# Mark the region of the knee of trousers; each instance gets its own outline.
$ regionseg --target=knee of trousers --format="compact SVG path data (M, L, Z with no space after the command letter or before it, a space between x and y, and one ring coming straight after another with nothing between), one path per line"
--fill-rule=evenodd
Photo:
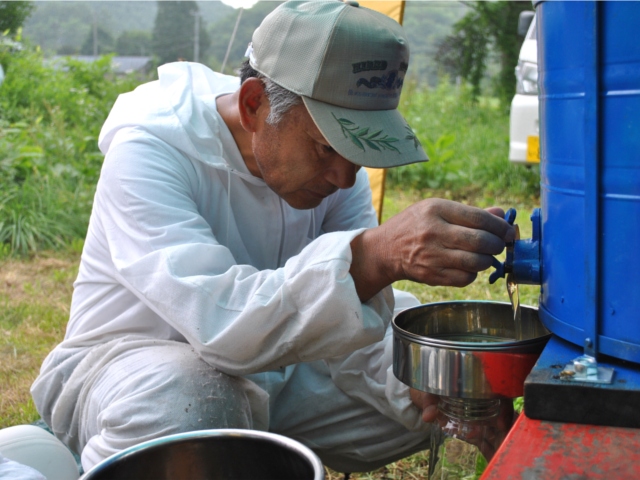
M253 428L252 402L250 396L251 385L244 379L227 375L213 368L198 358L194 363L193 368L182 369L183 374L179 376L172 376L162 388L166 391L167 404L162 408L164 415L169 415L179 432L206 429L231 428Z

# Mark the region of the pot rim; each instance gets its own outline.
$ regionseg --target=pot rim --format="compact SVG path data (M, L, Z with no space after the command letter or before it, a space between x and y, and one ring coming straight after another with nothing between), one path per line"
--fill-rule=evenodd
M406 330L401 326L402 322L409 312L417 310L426 310L438 307L451 305L478 304L503 305L511 308L511 304L506 302L487 300L457 300L453 301L447 301L430 303L408 308L402 311L392 319L392 327L394 334L403 339L424 346L442 349L472 351L498 351L508 353L515 350L521 351L523 347L537 345L540 343L546 343L551 336L551 332L540 336L524 340L519 340L497 341L489 343L470 342L446 340L445 339L412 333ZM539 310L536 306L522 305L519 307L530 310ZM467 332L460 332L461 336Z
M232 437L241 437L256 440L265 440L273 442L281 447L297 453L307 460L314 472L314 480L324 480L324 467L319 457L308 447L296 440L276 433L247 429L230 429L212 429L192 431L168 435L149 440L127 448L108 457L97 464L84 474L81 480L91 480L114 463L124 459L144 450L150 450L168 444L184 442L195 439L219 437L227 438Z

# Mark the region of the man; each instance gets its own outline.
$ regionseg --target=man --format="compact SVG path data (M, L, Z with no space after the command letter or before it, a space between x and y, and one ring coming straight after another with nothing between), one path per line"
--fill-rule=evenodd
M255 33L240 79L215 73L200 64L180 63L161 66L157 80L119 98L101 132L100 147L106 154L75 288L66 339L48 356L31 391L39 411L58 437L81 455L85 470L123 448L163 435L208 428L248 428L268 430L294 438L311 447L329 467L343 471L361 471L375 468L427 447L429 426L425 422L435 415L433 399L410 390L393 377L390 322L394 309L393 281L408 279L433 285L466 285L487 268L513 232L498 209L487 211L441 200L425 200L377 227L364 166L386 167L427 160L418 140L396 109L409 59L406 37L398 23L352 2L286 2L267 17ZM397 292L396 308L417 303Z

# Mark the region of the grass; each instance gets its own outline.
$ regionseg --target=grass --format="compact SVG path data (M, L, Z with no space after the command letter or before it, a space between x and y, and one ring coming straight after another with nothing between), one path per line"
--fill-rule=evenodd
M6 259L0 262L0 383L2 390L0 397L0 428L18 424L30 423L36 420L38 416L30 396L29 389L38 372L43 359L63 337L68 317L73 280L75 279L79 257L77 253L45 253L27 260Z
M527 168L508 162L509 124L508 113L498 103L482 98L477 102L473 101L469 89L463 85L456 87L444 82L434 89L419 89L410 83L403 92L399 108L420 140L429 157L429 162L396 168L389 171L389 184L422 191L433 190L454 192L457 199L473 198L475 203L494 204L496 200L531 197L536 199L539 195L539 178L538 167Z
M121 77L110 73L110 58L105 57L93 63L68 60L64 69L55 69L44 61L41 50L29 47L15 52L7 49L0 32L0 63L7 75L0 88L0 256L25 256L44 250L63 249L85 237L95 187L102 163L103 156L97 145L99 130L119 93L131 90L144 80L132 75Z

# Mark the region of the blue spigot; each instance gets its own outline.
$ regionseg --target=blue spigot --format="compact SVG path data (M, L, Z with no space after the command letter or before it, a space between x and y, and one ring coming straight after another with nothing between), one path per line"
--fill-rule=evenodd
M488 277L491 285L500 278L504 278L507 274L512 273L515 282L519 284L526 284L541 285L541 254L540 250L541 238L541 218L540 209L535 209L530 217L532 222L532 238L522 240L516 239L506 245L507 251L505 262L501 262L494 257L492 265L496 270ZM512 208L505 213L505 219L509 224L513 225L516 217L516 210Z

